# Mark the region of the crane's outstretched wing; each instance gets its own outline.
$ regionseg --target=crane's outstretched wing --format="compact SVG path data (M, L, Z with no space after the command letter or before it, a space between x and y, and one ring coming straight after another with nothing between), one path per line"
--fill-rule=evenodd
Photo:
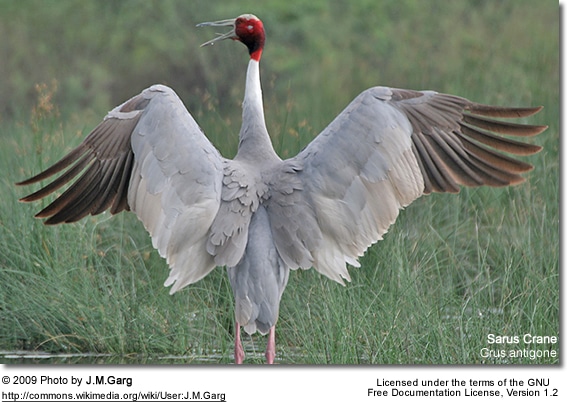
M362 93L315 139L296 157L285 162L288 170L296 170L296 175L280 173L271 203L272 227L279 253L291 268L313 268L340 283L349 278L345 262L358 267L357 259L373 243L379 240L396 218L399 211L421 195L433 192L458 192L460 186L504 186L524 181L520 173L531 170L532 166L498 151L519 155L528 155L539 151L540 147L498 136L493 133L521 136L537 135L547 127L523 125L495 120L489 117L516 118L532 115L542 108L509 108L480 105L462 98L428 91L423 92L376 87Z
M109 112L105 119L86 138L81 144L58 162L43 172L18 184L25 185L41 181L63 171L61 175L51 183L21 200L27 202L38 200L76 179L73 184L35 217L46 218L45 224L74 222L90 214L95 215L109 209L112 214L131 209L143 223L151 236L153 245L168 262L172 272L164 285L173 285L171 293L204 277L215 265L212 256L205 252L208 230L219 208L222 182L222 158L216 149L204 135L175 92L167 87L156 84Z

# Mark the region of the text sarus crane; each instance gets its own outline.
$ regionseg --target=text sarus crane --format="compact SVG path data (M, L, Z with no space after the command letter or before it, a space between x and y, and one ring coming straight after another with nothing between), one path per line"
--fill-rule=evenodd
M198 26L231 26L232 30L204 44L209 45L225 39L238 40L247 46L250 56L247 74L238 151L233 160L224 158L206 137L174 91L166 86L154 85L112 110L78 147L45 171L18 184L25 185L40 181L66 169L58 178L21 201L33 201L43 198L79 176L71 186L36 216L47 219L46 224L74 222L90 214L95 215L109 209L112 214L125 210L134 211L151 236L153 245L169 264L170 274L165 283L172 293L203 278L216 266L226 266L235 299L235 363L243 363L244 353L240 338L240 326L248 333L269 334L265 356L269 364L275 359L275 327L278 317L280 300L291 270L313 268L334 281L350 280L346 265L359 266L357 259L372 244L380 240L402 209L423 194L434 192L458 192L461 186L505 186L522 182L521 173L531 170L532 166L501 153L528 155L538 152L540 147L494 135L531 136L542 132L546 127L503 122L491 118L518 118L532 115L542 108L515 108L481 105L463 98L434 92L375 87L362 92L298 156L282 161L274 151L265 125L259 70L265 39L263 23L254 15L246 14L234 19L204 23Z

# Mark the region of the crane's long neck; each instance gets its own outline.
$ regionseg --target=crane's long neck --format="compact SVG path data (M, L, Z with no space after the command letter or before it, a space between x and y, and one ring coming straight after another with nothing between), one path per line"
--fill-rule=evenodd
M254 161L269 159L279 159L273 148L265 123L259 67L259 61L251 57L247 71L245 92L243 104L242 125L240 132L240 136L239 147L236 159L248 159Z

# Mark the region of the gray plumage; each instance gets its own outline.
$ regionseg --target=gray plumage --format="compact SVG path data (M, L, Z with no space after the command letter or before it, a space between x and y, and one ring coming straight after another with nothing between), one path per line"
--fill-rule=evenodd
M281 160L273 150L264 121L259 75L259 60L252 58L248 67L239 150L233 161L223 158L207 138L172 89L161 85L152 86L111 111L78 147L47 170L19 184L31 184L65 171L54 182L21 200L35 202L79 177L66 191L36 215L49 224L76 221L89 214L130 210L136 214L151 235L153 245L170 266L170 274L165 283L174 292L203 278L216 266L226 266L235 298L236 321L249 333L267 333L276 324L281 296L288 281L289 270L314 268L322 274L339 283L350 279L346 265L359 266L358 259L370 245L381 239L402 209L423 194L434 192L458 192L461 186L503 186L520 183L531 165L503 154L528 155L539 151L540 147L509 139L496 134L525 137L538 134L547 127L515 124L492 119L524 117L536 113L541 108L509 108L480 105L459 97L428 91L424 92L378 87L365 90L317 137L293 159Z

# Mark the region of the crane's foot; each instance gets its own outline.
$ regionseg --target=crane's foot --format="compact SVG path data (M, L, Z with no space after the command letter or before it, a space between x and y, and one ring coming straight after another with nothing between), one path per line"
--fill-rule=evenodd
M244 360L245 356L245 355L241 341L240 334L240 324L237 322L235 322L235 345L234 356L235 364L242 364Z
M267 364L274 364L275 354L276 354L275 339L275 326L274 326L270 328L268 336L268 340L265 355Z

